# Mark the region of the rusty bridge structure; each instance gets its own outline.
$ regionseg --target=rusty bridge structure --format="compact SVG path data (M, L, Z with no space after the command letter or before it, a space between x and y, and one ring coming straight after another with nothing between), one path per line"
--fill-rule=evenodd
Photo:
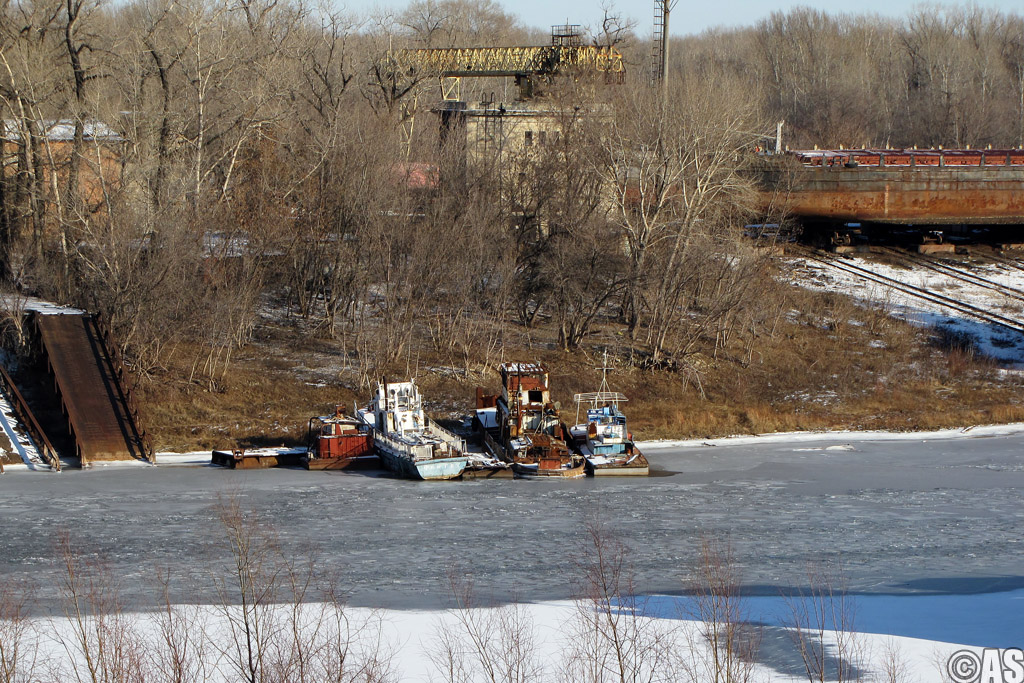
M624 69L623 57L615 47L582 45L577 25L552 28L552 45L508 47L482 47L403 49L388 53L394 71L408 78L425 77L441 78L442 99L455 102L461 99L461 77L512 77L519 87L521 98L526 99L534 94L536 80L575 70L597 72L621 79Z
M550 45L546 46L410 49L396 51L393 55L397 68L407 74L423 73L444 78L479 77L514 77L518 81L539 76L551 75L571 69L581 69L616 75L624 72L622 55L616 48L578 45Z
M117 348L99 317L87 314L48 314L34 313L31 320L38 342L38 351L44 363L74 447L74 454L84 467L95 461L116 460L153 460L154 456L150 439L142 428L139 412Z

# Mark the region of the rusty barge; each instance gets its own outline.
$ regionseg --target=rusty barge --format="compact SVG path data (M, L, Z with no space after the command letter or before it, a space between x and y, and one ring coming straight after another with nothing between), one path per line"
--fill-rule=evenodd
M263 469L275 467L293 467L302 466L306 456L306 448L272 447L252 449L236 448L228 450L222 450L216 449L212 451L211 464L234 469Z
M761 206L765 213L775 210L801 221L805 226L838 225L854 222L887 226L938 226L961 225L979 226L1024 225L1024 149L927 149L857 149L819 150L815 149L762 155L755 166L761 191Z

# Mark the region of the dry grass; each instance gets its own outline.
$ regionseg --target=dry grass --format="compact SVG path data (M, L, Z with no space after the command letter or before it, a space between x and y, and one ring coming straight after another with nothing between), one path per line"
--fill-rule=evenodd
M187 381L191 365L183 361L179 364L171 363L165 372L140 386L146 426L155 436L157 450L201 450L241 445L246 447L305 444L309 417L332 413L336 404L351 406L357 395L339 382L334 384L325 383L297 370L298 363L281 363L281 359L263 354L259 348L239 355L233 363L229 374L219 380L217 390L212 391L204 384ZM187 354L179 353L175 357L182 360Z
M790 312L769 334L735 342L736 349L700 348L683 372L647 371L620 364L628 356L625 339L612 328L597 331L586 348L572 355L558 351L546 329L532 330L518 349L505 348L504 359L542 360L551 370L552 394L561 404L565 421L575 418L572 393L595 390L600 382L601 351L607 346L616 357L618 369L609 377L613 389L627 394L631 428L637 438L708 438L732 434L831 429L915 430L1024 421L1024 407L1018 397L1021 381L1013 376L1000 376L990 362L957 345L936 344L937 336L896 321L880 310L866 310L837 295L818 295L795 289L785 303ZM309 417L328 412L337 404L365 403L368 396L334 343L276 323L259 328L256 342L236 355L230 374L220 379L216 391L188 381L187 348L180 351L165 372L142 386L147 422L159 448L176 450L303 443ZM498 390L498 373L427 372L421 369L448 365L424 346L388 376L403 379L414 367L432 413L441 418L453 418L472 410L475 386Z

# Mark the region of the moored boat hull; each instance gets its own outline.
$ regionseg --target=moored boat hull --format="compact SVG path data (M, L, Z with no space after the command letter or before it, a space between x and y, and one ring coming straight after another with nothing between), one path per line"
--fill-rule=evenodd
M334 470L379 468L382 464L375 452L374 437L371 428L360 418L346 416L343 406L337 406L334 416L314 417L310 419L308 433L308 452L302 463L305 468L311 470Z
M471 467L467 467L462 474L462 479L469 479L514 478L514 473L511 467L481 467L477 468Z
M367 409L357 411L362 421L373 428L373 445L384 466L397 475L416 480L447 480L460 478L468 463L465 441L442 428L427 416L422 407L422 400L414 380L406 382L381 382Z
M352 457L308 458L305 464L306 468L310 470L359 470L378 469L382 467L381 459L375 454Z
M243 449L223 450L212 450L211 464L224 466L233 469L263 469L277 467L291 467L301 465L306 456L306 448L261 448L247 451Z
M628 463L608 463L594 462L587 458L586 465L587 473L591 476L649 476L649 463L643 455L640 455Z
M516 476L522 478L578 478L586 476L586 468L584 463L569 468L549 469L541 469L535 465L530 465L519 463L513 463L512 468Z
M465 456L418 461L414 461L407 456L395 452L384 443L378 440L378 451L381 461L388 470L403 477L416 480L449 480L459 478L465 469L469 458Z

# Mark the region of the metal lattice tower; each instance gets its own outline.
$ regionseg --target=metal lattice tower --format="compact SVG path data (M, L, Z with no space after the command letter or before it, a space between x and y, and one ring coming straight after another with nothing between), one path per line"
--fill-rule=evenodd
M665 4L664 0L654 0L654 19L652 45L651 68L651 84L655 85L661 82L664 77L665 71L664 51L665 23Z
M671 11L678 0L654 0L654 21L652 47L651 74L651 85L656 87L660 85L663 97L667 102L667 83L666 79L669 54L669 19Z
M551 37L553 46L568 47L578 47L582 46L582 30L580 25L567 24L561 25L556 25L552 26Z
M494 92L489 99L484 102L483 111L483 132L478 138L478 153L482 158L490 153L500 155L503 139L503 119L505 112L504 106L495 102Z

